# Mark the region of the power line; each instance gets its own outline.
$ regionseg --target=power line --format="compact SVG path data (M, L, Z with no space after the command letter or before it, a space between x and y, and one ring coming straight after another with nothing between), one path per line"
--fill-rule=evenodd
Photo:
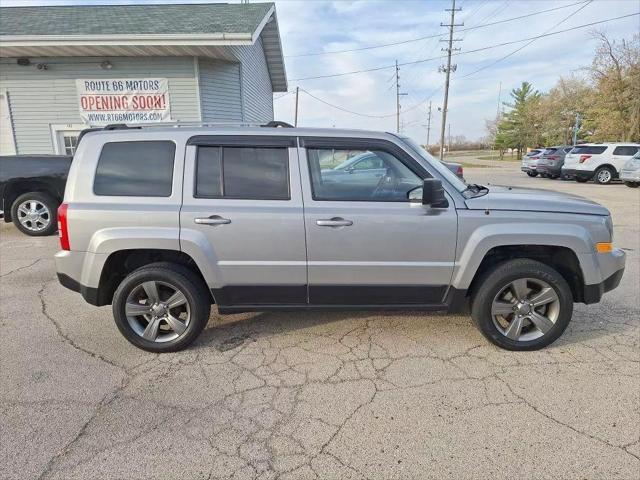
M539 38L563 32L561 31L550 33L553 30L558 26L563 23L567 20L575 15L586 7L594 1L590 0L588 2L581 6L577 9L545 31L545 33L536 38L537 37L532 38L529 42L506 55L468 74L463 75L459 78L466 78L475 74L492 66L493 66L509 57L522 50L533 43ZM634 15L640 14L639 12Z
M640 15L640 11L635 13L628 14L603 20L588 23L558 31L521 39L488 46L471 50L467 50L452 54L455 56L469 54L518 43L556 35L583 28L622 19ZM372 68L346 72L309 77L305 77L287 80L291 81L296 81L311 80L344 76L377 71L388 69L395 68L395 64L391 64ZM448 57L445 55L434 57L407 62L399 63L398 66L403 66L429 62Z
M387 118L391 117L396 116L396 112L389 114L378 115L376 114L370 114L358 112L351 110L345 108L331 103L313 94L302 88L299 90L304 93L318 101L326 105L341 111L355 115L370 118Z
M442 34L438 35L431 35L419 37L402 41L388 43L350 49L319 52L315 52L299 54L285 56L285 58L291 58L337 54L361 51L406 44L432 38L437 38L442 36ZM549 12L571 7L583 3L583 1L539 11L519 16L466 28L458 30L458 33L491 26L534 16ZM494 16L491 13L490 15L484 19Z

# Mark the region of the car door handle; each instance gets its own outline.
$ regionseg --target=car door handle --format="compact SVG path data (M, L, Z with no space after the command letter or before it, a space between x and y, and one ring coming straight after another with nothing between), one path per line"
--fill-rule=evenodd
M209 225L222 225L231 223L231 219L224 218L218 215L213 215L209 217L205 217L195 218L194 221L196 224Z
M345 226L349 226L353 225L353 222L339 217L334 217L330 219L321 219L316 221L317 226L340 227Z

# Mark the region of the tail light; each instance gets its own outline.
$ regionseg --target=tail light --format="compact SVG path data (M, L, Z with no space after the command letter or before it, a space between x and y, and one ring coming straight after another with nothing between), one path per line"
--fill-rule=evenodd
M579 159L579 163L584 163L586 161L590 158L591 158L591 155L581 155Z
M464 176L463 175L463 167L461 166L459 166L456 171L456 175L460 177Z
M58 220L58 226L60 245L62 250L70 250L70 245L68 232L67 215L68 204L62 203L59 207L57 212Z

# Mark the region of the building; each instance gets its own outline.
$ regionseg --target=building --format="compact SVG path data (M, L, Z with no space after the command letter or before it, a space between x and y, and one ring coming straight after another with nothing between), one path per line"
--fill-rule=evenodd
M287 92L287 81L274 3L232 4L209 4L13 7L0 7L0 154L21 154L74 153L78 132L84 128L115 123L181 122L196 121L221 123L230 122L262 123L273 119L273 92Z

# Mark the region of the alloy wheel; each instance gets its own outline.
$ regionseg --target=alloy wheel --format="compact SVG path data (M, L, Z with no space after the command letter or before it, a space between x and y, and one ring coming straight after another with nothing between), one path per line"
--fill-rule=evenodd
M599 171L597 175L597 179L599 183L608 183L611 181L612 177L611 173L608 169L604 169Z
M511 282L500 289L493 301L491 307L491 315L494 325L504 336L514 341L530 341L542 337L554 327L560 313L560 300L555 290L546 282L538 279L530 278L521 278Z
M39 232L45 230L51 222L51 213L45 204L37 200L27 200L18 205L17 212L18 220L23 227L28 230L34 232Z
M135 287L128 296L125 305L125 314L129 324L136 334L148 341L155 342L166 342L174 340L184 334L191 320L191 310L185 294L172 284L159 281L146 281Z

